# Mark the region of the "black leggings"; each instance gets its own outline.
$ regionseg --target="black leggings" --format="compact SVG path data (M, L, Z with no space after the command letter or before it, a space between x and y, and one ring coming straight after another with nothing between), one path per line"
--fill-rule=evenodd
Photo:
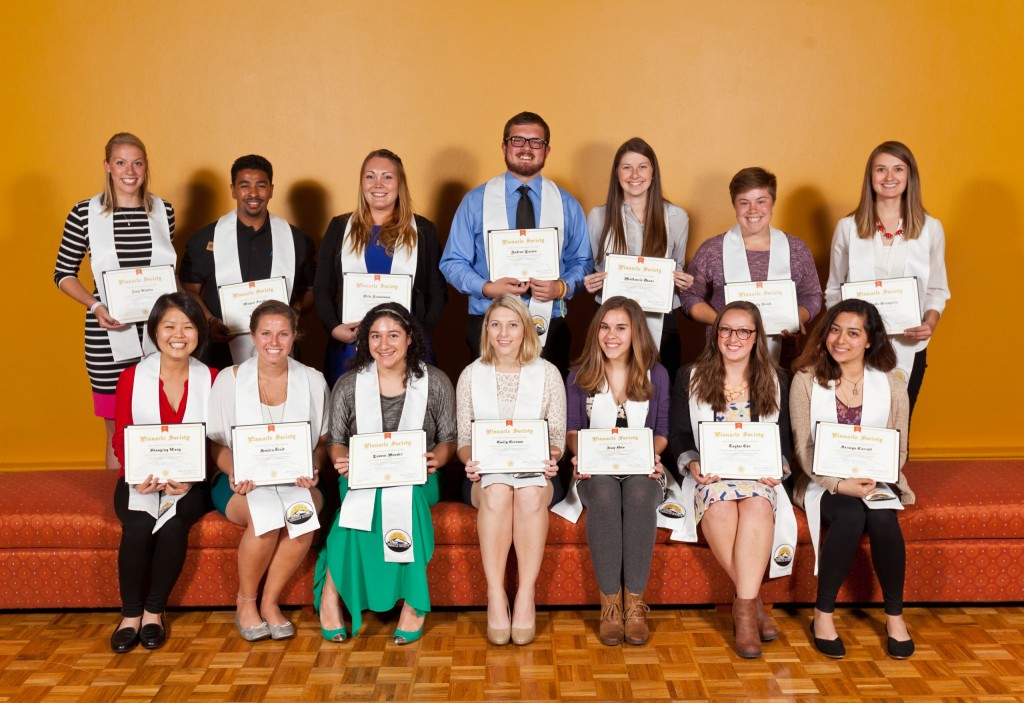
M850 569L859 546L862 534L867 531L869 538L872 562L883 593L884 607L886 615L901 615L906 566L905 542L897 519L897 511L889 509L875 510L869 509L860 498L826 492L821 499L821 518L823 526L829 525L821 546L816 607L820 612L833 613L838 592Z
M602 594L615 595L623 584L630 593L643 593L647 585L657 530L657 506L663 499L664 492L661 483L645 475L633 475L621 480L611 476L598 475L579 481L578 488L581 501L587 508L586 529L591 560Z
M926 354L928 349L923 349L915 354L911 372L908 382L908 392L910 407L910 416L912 417L913 411L920 391L927 366Z
M206 484L196 484L177 503L175 516L166 522L156 534L151 533L156 520L146 512L128 509L129 495L128 484L120 479L115 487L114 500L115 511L122 524L122 534L118 556L118 572L123 617L137 617L143 615L143 610L156 614L164 612L170 594L181 572L187 550L189 529L210 509Z

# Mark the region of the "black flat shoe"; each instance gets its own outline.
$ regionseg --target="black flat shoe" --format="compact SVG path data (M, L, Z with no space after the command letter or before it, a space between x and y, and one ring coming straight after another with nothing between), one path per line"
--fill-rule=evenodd
M111 637L110 642L113 652L118 653L126 653L132 651L140 642L138 629L131 627L125 627L115 631Z
M888 656L894 659L901 660L906 659L913 655L915 651L915 645L912 639L902 641L898 641L888 635L888 631L886 628L887 640L886 648Z
M148 650L153 650L162 647L166 641L166 631L163 625L159 623L152 623L143 625L139 634L139 639L142 647Z
M838 659L845 657L846 653L845 647L843 641L838 637L832 640L821 639L815 636L813 619L810 625L810 630L815 648L824 655L831 658Z

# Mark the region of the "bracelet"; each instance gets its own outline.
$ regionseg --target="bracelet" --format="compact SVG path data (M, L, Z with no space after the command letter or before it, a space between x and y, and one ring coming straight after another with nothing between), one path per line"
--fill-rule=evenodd
M89 313L90 313L94 315L97 308L104 304L100 301L96 301L89 309Z

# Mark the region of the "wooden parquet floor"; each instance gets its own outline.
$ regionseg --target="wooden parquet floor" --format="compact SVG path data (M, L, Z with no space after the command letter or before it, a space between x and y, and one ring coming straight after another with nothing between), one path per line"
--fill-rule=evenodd
M0 613L0 702L14 701L142 703L152 701L220 702L225 701L714 701L963 701L1024 702L1024 607L971 607L967 608L909 608L906 615L918 649L911 660L893 661L884 655L884 618L880 609L841 609L836 611L849 655L842 661L828 660L814 650L807 631L810 609L775 609L782 634L758 660L741 660L731 649L731 615L714 609L655 609L650 616L655 635L648 647L604 647L597 641L597 609L544 611L538 614L538 637L532 645L495 647L485 642L485 612L451 610L431 613L423 640L403 648L392 644L393 618L368 614L363 636L338 645L321 640L317 619L309 608L288 613L298 626L298 636L290 641L247 644L235 634L232 611L179 611L168 614L171 638L161 651L113 655L107 642L118 617L113 612Z

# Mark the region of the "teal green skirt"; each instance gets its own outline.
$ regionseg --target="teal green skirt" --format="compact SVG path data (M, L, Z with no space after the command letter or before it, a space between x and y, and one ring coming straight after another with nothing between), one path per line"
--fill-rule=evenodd
M407 563L385 562L380 490L376 489L374 513L371 530L365 531L339 527L337 511L332 518L328 537L318 556L314 579L314 604L318 611L324 582L329 568L332 580L352 618L351 632L357 636L362 624L362 611L387 612L403 601L423 613L431 611L426 567L434 552L434 536L430 507L438 502L440 497L439 477L435 471L424 485L413 487L412 509L414 561ZM348 491L347 479L342 476L338 481L342 503Z

